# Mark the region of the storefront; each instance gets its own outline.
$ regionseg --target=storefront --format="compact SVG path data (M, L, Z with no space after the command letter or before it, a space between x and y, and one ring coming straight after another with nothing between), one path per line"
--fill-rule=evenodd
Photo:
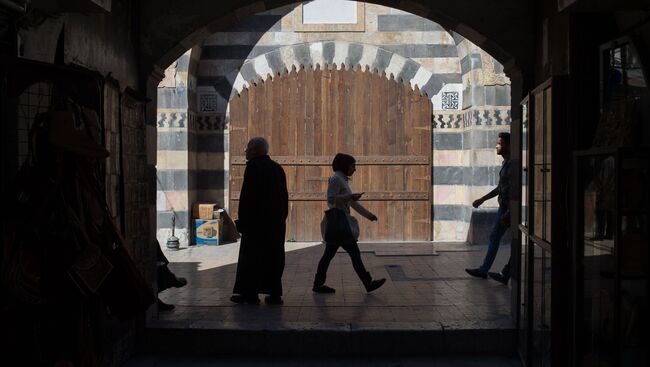
M648 191L650 175L643 120L648 108L649 94L640 59L630 38L622 38L600 46L600 119L593 126L591 148L584 150L577 142L589 133L572 125L577 108L568 105L577 82L568 77L554 77L534 88L521 103L521 122L513 127L521 160L521 208L518 232L520 246L512 252L520 257L517 293L519 340L519 353L526 366L570 365L581 366L647 366L649 359L649 319L647 315L649 287L648 276Z

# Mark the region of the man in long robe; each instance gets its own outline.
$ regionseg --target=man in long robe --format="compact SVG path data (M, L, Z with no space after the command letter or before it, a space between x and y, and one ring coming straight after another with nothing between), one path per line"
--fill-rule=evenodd
M245 151L247 162L239 202L237 229L242 235L235 283L231 302L259 304L258 294L268 294L264 301L268 304L282 304L282 284L281 280L285 262L285 252L284 248L286 225L286 220L288 213L288 196L285 173L280 165L271 159L268 154L269 146L267 141L260 136L250 140Z

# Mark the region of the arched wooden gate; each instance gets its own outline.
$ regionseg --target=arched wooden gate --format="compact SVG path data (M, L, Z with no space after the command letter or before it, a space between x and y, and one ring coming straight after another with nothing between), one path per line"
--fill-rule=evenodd
M330 163L337 152L349 153L357 158L357 171L350 182L354 192L366 192L361 203L378 216L378 222L372 223L361 218L361 241L398 241L431 240L431 202L432 198L431 165L431 104L427 96L405 84L368 71L337 69L328 70L327 65L323 70L307 68L279 75L251 87L230 101L230 209L235 219L245 166L244 150L249 137L262 136L269 140L271 158L283 166L287 176L290 203L286 238L301 241L320 241L320 223L326 204L327 179L332 173Z

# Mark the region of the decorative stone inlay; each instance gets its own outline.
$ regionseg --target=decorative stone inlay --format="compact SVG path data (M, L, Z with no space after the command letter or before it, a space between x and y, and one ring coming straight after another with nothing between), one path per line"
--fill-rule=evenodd
M468 110L461 112L450 111L449 113L439 113L435 111L432 116L432 129L459 129L474 126L492 127L493 126L507 126L511 124L511 115L510 110L506 108L500 109L486 109Z
M482 63L483 79L483 83L485 86L494 85L505 85L510 84L509 78L504 74L499 74L495 72L495 62L494 58L481 49L480 51L481 59Z
M218 98L216 93L211 93L213 94L204 94L200 95L199 100L199 111L202 112L216 112L218 104L217 99Z
M459 105L459 93L457 92L442 92L442 109L445 110L457 110Z

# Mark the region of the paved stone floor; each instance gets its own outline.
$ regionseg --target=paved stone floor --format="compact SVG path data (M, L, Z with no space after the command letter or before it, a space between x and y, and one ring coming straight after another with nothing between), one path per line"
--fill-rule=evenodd
M368 295L353 270L349 256L343 252L338 253L332 262L328 272L327 284L337 289L335 294L314 294L311 289L315 268L323 250L323 245L314 243L287 243L286 263L283 280L285 306L252 305L236 305L229 301L235 277L238 243L219 246L206 246L183 248L178 251L164 251L170 262L170 269L178 276L187 277L188 285L179 289L172 288L161 293L160 298L165 302L177 305L173 311L163 312L151 323L204 328L211 327L244 329L251 328L289 329L306 325L312 328L323 328L355 325L367 328L382 328L418 329L454 327L465 328L510 328L510 288L491 280L471 278L463 271L467 267L477 267L485 254L485 247L452 244L400 243L361 244L362 258L373 277L387 277L386 285ZM500 250L493 268L500 269L507 260L510 249L504 246Z

